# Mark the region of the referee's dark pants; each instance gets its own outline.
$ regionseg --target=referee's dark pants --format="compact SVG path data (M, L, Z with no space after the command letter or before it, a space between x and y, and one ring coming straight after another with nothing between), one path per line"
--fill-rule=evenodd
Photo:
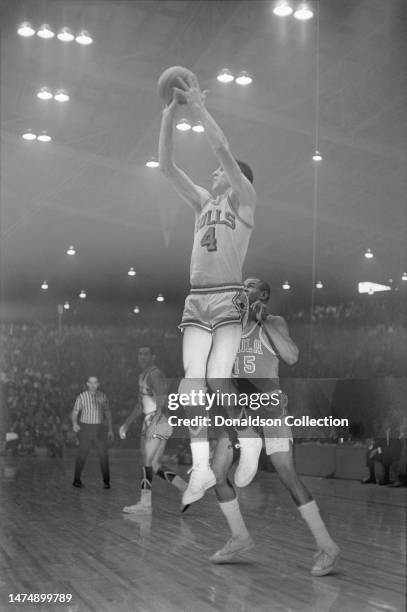
M75 466L74 481L81 481L81 475L87 456L92 445L93 442L99 456L100 465L104 484L109 484L110 480L109 462L108 455L108 446L105 428L103 424L89 424L80 422L80 429L78 433L79 445Z

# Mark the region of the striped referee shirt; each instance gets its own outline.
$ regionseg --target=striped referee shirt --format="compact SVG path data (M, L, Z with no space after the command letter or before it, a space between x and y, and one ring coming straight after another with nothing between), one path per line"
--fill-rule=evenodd
M77 417L79 412L81 412L79 421L86 424L99 424L103 423L104 415L108 415L110 412L108 397L103 392L97 391L95 394L88 391L84 391L77 397L73 411L73 416Z

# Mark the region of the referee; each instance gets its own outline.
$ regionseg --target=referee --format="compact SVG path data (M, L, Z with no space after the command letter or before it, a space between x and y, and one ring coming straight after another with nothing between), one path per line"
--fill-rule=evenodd
M72 414L72 419L73 431L78 433L79 441L79 446L75 466L75 470L73 486L79 488L83 486L81 480L81 474L90 448L94 442L99 456L101 470L105 489L110 489L110 476L108 454L108 440L112 441L114 437L112 426L112 421L108 398L103 392L98 391L99 381L96 376L90 376L87 381L87 386L88 390L83 392L77 397ZM108 424L108 432L107 437L104 425L104 415Z

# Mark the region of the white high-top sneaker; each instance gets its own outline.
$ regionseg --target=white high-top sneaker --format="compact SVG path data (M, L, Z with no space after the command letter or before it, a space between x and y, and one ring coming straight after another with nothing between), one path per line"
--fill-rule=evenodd
M190 505L203 497L206 490L210 488L216 484L216 477L209 465L198 465L188 470L191 475L186 490L185 490L182 498L182 502L184 506Z
M135 504L130 506L126 506L123 508L123 512L129 514L148 514L152 512L151 495L151 490L145 489L141 489L141 497L140 501Z

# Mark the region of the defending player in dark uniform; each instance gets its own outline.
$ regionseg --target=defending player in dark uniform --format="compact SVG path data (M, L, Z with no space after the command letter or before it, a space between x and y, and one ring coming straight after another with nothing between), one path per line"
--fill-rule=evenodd
M155 355L152 347L148 346L139 347L138 360L142 371L139 377L139 403L119 430L120 437L124 439L129 426L140 413L140 406L144 414L144 420L141 435L141 449L143 464L142 468L141 495L140 501L133 505L123 507L123 513L142 514L150 513L152 509L151 495L152 491L152 481L154 473L170 483L182 492L186 489L187 483L175 473L161 465L161 458L165 449L166 443L172 433L172 428L169 424L165 413L167 401L167 382L162 372L155 364Z
M242 323L247 306L247 300L242 285L242 268L253 226L256 195L252 184L253 176L250 167L234 158L224 134L205 107L205 96L200 90L196 78L192 77L188 83L183 80L183 91L175 89L173 101L163 111L159 145L159 161L161 170L171 182L179 194L195 211L195 228L190 273L191 291L186 300L181 325L183 332L183 362L185 374L178 392L191 395L192 391L206 391L208 386L211 392L219 391L219 384L230 378L242 331ZM196 121L200 121L204 128L206 137L221 166L213 174L211 193L193 182L173 161L173 124L178 105L178 97L181 93L187 101L186 107ZM182 501L186 505L201 498L206 490L215 484L216 480L209 464L209 448L206 427L194 429L190 428L192 461L192 473ZM205 407L191 402L187 409L188 414L205 415Z
M292 366L298 359L298 349L290 337L287 325L283 318L269 314L265 308L270 295L270 286L260 279L250 278L244 281L250 304L249 318L243 333L235 364L234 372L236 376L246 378L260 392L280 393L280 417L284 417L286 410L285 396L279 388L278 367L280 358ZM269 456L282 482L288 489L302 517L305 521L315 539L317 550L311 572L314 576L322 576L331 573L339 553L339 548L331 538L320 515L317 504L296 473L293 459L292 438L291 431L282 418L282 425L262 427L266 452ZM253 543L242 518L236 494L227 476L229 470L233 462L233 445L227 436L223 435L217 444L212 466L217 478L215 489L218 501L232 531L232 537L225 546L211 557L212 562L219 563L228 561L237 554L252 547ZM262 445L262 438L251 428L238 431L242 457L235 474L235 483L239 486L246 486L254 478ZM276 418L275 410L267 407L259 411L259 416Z

